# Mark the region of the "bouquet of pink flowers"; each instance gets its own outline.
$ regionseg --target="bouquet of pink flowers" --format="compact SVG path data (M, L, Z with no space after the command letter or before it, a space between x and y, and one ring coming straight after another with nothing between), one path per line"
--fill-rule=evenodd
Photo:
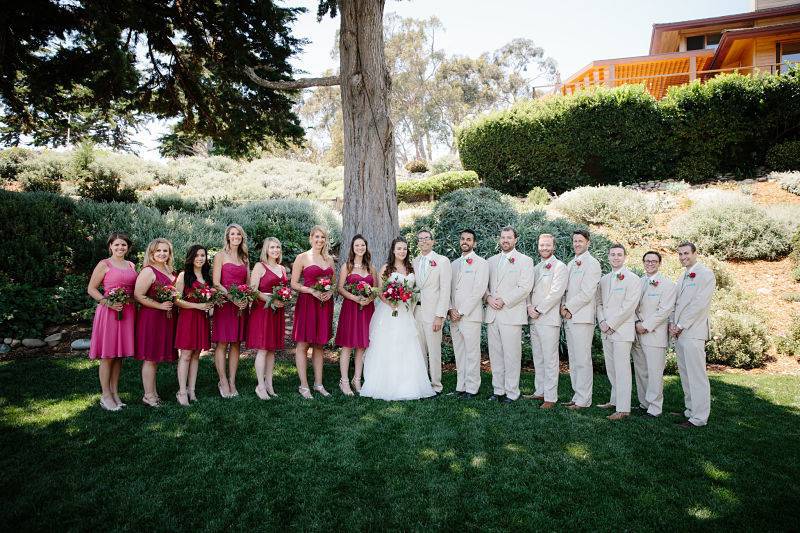
M373 295L374 291L372 285L363 280L354 283L346 284L345 289L352 294L356 296L365 298L369 298ZM359 303L359 310L363 310L363 305Z
M258 292L246 284L240 284L236 285L231 285L228 289L228 298L234 303L238 305L243 303L248 305L254 301L258 296ZM238 316L242 316L242 309L238 308Z
M123 287L115 287L107 291L104 295L105 298L109 304L120 304L124 305L130 302L131 296L127 289ZM123 311L119 309L116 313L117 319L121 321L123 317Z
M275 286L274 286L271 294L270 307L273 311L277 312L277 308L272 304L275 302L281 302L286 303L292 301L294 293L288 284L280 284Z
M320 292L329 292L333 290L332 279L330 276L318 276L316 282L311 288ZM324 306L325 302L320 300L320 307Z
M404 302L409 310L414 294L414 288L412 284L407 281L391 281L387 280L382 287L382 296L391 303L398 305ZM394 317L398 316L398 312L395 306L391 315Z
M205 283L195 280L192 285L192 290L189 297L199 303L210 303L215 306L224 303L224 296L216 289ZM205 313L210 314L210 309Z
M157 284L155 287L155 300L160 303L169 302L173 302L178 296L177 290L173 285L169 284ZM171 309L166 312L168 320L172 317Z

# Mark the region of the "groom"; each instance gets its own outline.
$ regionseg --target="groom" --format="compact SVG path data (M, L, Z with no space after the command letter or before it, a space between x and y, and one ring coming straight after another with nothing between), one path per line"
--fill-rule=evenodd
M432 251L434 243L432 232L422 229L417 235L420 255L413 260L413 267L416 274L416 285L420 292L420 298L414 311L419 339L423 354L427 356L431 385L438 396L442 389L441 377L442 371L441 355L442 327L450 305L451 279L451 265L449 259Z

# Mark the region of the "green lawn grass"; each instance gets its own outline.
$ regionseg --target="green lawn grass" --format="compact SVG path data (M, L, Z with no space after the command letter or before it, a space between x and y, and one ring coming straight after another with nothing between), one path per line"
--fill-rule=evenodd
M451 396L413 402L393 403L341 396L304 402L297 394L294 367L281 362L276 369L277 399L263 403L255 397L252 360L244 360L240 369L240 398L224 400L216 396L216 380L210 359L202 359L198 387L200 402L184 409L174 402L174 366L163 365L159 372L160 392L168 403L157 411L140 405L139 363L125 362L121 386L128 408L117 414L100 410L96 365L82 358L40 359L0 362L0 492L0 522L6 530L219 530L223 529L384 530L604 530L709 529L796 530L800 516L800 377L748 374L712 374L712 416L708 427L683 431L666 415L654 421L640 416L612 424L601 409L540 411L531 400L507 406L485 401L490 377L485 375L482 400L460 401ZM682 396L677 378L667 377L665 411L681 410ZM607 400L608 386L605 376L595 375L595 402ZM329 389L336 389L338 369L328 365L325 378ZM561 375L561 399L569 397L569 378ZM453 389L455 375L445 374L445 389ZM532 374L525 373L523 388L530 392Z

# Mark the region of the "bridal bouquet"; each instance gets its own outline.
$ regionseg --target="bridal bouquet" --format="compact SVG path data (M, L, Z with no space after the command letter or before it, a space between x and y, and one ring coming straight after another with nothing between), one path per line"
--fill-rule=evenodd
M106 292L104 296L108 303L112 305L117 304L122 304L124 305L130 302L131 297L127 289L123 287L115 287ZM116 315L118 321L122 320L123 316L123 310L117 310Z
M396 306L404 302L409 310L413 302L414 290L413 284L406 281L393 281L387 280L382 287L382 296L388 301L394 304L392 314L393 318L399 315Z
M272 304L275 302L281 302L286 303L292 301L293 297L293 292L289 285L285 284L281 284L274 286L271 294L270 307L273 311L277 312L277 308Z
M231 285L228 289L228 299L237 305L242 303L250 305L258 296L258 292L246 284L239 284L237 285ZM242 310L240 307L238 310L237 316L242 316Z
M169 302L173 302L178 296L176 288L170 284L159 284L155 286L155 300L160 303ZM171 310L167 310L166 315L168 319L172 318Z
M373 295L374 291L372 285L363 280L354 283L346 284L345 289L352 294L356 296L365 298L369 298ZM363 305L359 303L359 310L363 310Z
M321 292L328 292L333 289L332 280L331 276L320 276L316 278L316 283L311 288L315 290ZM323 307L325 303L324 301L320 301L320 306Z
M198 303L210 303L216 306L224 303L224 296L216 289L205 283L202 283L196 280L192 285L192 291L189 296ZM205 313L210 314L210 309Z

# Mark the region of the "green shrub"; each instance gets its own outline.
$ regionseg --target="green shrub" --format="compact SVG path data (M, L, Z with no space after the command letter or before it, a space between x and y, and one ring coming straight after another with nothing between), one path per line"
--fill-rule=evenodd
M779 336L776 342L776 348L778 352L789 356L800 357L800 317L794 317L791 324L788 332L784 336Z
M713 256L708 256L703 259L703 263L709 268L711 269L715 276L717 290L725 290L734 289L736 286L735 278L726 264Z
M789 239L779 222L770 217L765 209L749 201L729 201L713 204L700 203L694 206L686 213L673 220L670 228L673 238L677 241L692 240L704 254L714 255L721 259L774 259L788 253L790 249Z
M434 174L438 174L451 171L459 171L463 169L460 159L456 154L447 154L433 161L430 166L430 171Z
M800 140L790 140L772 146L767 152L766 157L766 164L768 168L778 171L793 171L800 170Z
M7 181L16 181L22 165L28 160L34 157L35 152L29 149L13 147L8 149L0 150L0 180Z
M762 317L746 312L733 312L726 310L717 310L712 313L711 320L711 337L707 345L707 362L722 364L737 368L755 368L763 365L767 358L767 352L770 346L769 336Z
M428 171L428 165L426 161L420 159L416 159L407 162L404 167L408 172L415 173L423 173Z
M766 208L769 216L780 226L785 235L789 236L793 235L800 227L800 205L796 204L771 204Z
M796 267L791 271L791 276L794 282L800 283L800 267Z
M115 170L96 163L91 163L87 169L81 171L82 175L78 188L78 194L84 198L100 202L137 202L136 192L131 188L125 187L121 185L121 179Z
M397 196L399 202L412 202L427 201L447 193L455 190L479 186L479 182L478 175L472 171L451 171L421 179L415 179L401 182L397 184Z
M800 263L800 229L798 229L793 235L791 239L792 258L797 262Z
M528 193L526 197L526 202L533 205L546 205L550 203L551 197L547 190L542 187L537 186L531 189Z
M603 186L599 187L581 187L563 194L552 205L569 218L581 224L591 224L607 226L626 235L631 242L635 242L649 232L651 225L650 208L644 193L618 186Z
M793 172L773 173L772 177L777 179L779 186L785 190L796 195L800 195L800 172Z
M203 206L196 200L186 198L175 192L173 193L157 194L148 194L141 199L141 203L147 206L154 207L162 213L165 213L171 210L179 210L193 213L202 210Z

